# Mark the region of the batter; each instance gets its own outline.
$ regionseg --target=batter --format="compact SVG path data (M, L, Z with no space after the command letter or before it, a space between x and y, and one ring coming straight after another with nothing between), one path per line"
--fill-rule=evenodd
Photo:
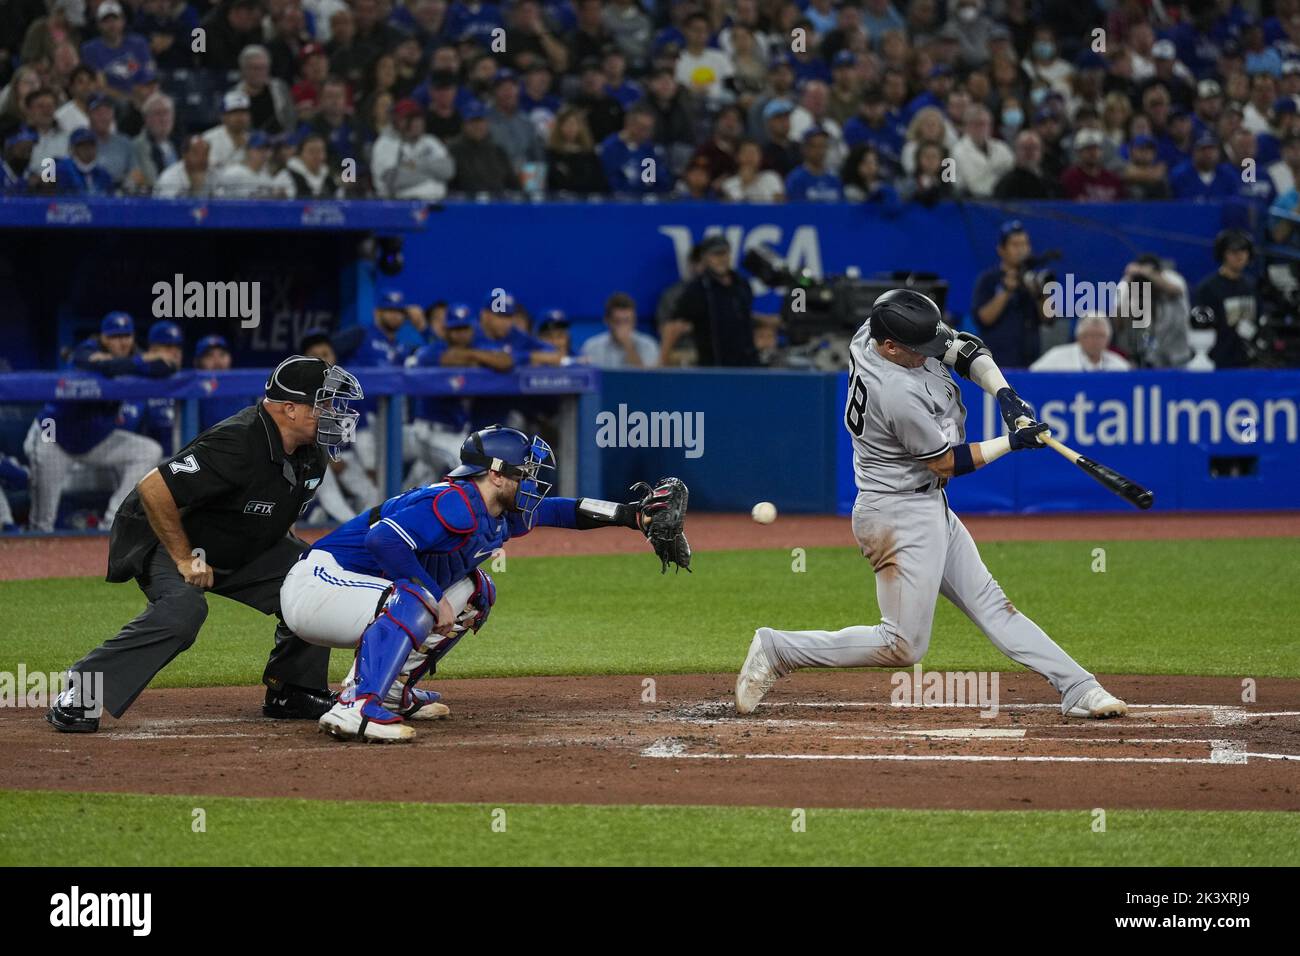
M967 529L949 507L944 487L949 479L973 472L1009 452L1043 447L1039 437L1046 428L1008 385L984 344L974 336L950 331L935 303L921 293L901 288L882 295L851 343L849 391L844 422L853 439L855 478L859 491L852 513L853 534L874 569L881 622L829 631L789 631L758 627L735 686L738 713L751 714L778 678L802 667L908 667L923 659L929 644L937 594L942 594L970 618L1003 654L1044 676L1061 696L1065 716L1099 718L1125 715L1127 705L1104 690L1094 678L1031 620L1014 607L985 566ZM1010 434L977 443L965 443L965 410L949 367L997 397Z

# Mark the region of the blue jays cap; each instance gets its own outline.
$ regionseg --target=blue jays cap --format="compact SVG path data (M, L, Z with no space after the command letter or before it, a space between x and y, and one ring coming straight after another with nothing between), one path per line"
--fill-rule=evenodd
M1275 115L1293 114L1297 112L1297 104L1295 98L1291 96L1283 96L1276 99L1273 105L1273 111Z
M4 147L7 148L20 142L29 142L34 144L39 141L39 136L32 128L23 126L4 140Z
M228 342L224 337L218 334L212 334L199 339L195 347L195 359L200 358L210 350L219 348L228 351L230 350Z
M404 309L406 303L404 294L399 290L392 290L383 293L376 307L383 310L400 310Z
M802 142L806 143L817 136L830 136L825 128L819 125L813 125L802 135Z
M259 130L254 130L249 135L246 144L246 148L271 148L271 137L266 133Z
M101 322L100 331L101 335L134 335L134 323L131 315L123 311L113 311L104 316Z
M468 304L457 302L449 305L447 311L444 324L446 329L455 329L471 327L473 323L473 312Z
M96 94L89 99L88 104L88 110L93 110L101 106L108 106L112 108L114 104L110 97L104 94Z
M481 309L487 311L491 311L501 314L513 314L518 310L515 298L510 293L500 289L495 289L490 291L484 296Z
M75 147L84 143L96 141L96 136L88 127L80 127L72 132L69 139L70 145Z
M1132 138L1130 145L1130 149L1145 148L1155 149L1157 146L1156 140L1151 136L1146 134L1140 134Z
M466 104L461 111L462 119L466 121L481 119L485 118L486 114L486 110L483 104L479 101L475 99Z
M203 336L194 347L194 358L200 359L214 349L224 349L230 352L230 343L226 341L226 336Z
M147 338L150 345L183 345L184 336L180 326L170 320L164 320L155 323L150 327Z
M551 308L544 311L541 315L540 321L538 325L538 331L543 332L553 329L569 329L570 323L565 312L557 308Z
M1217 148L1220 142L1214 134L1206 130L1201 133L1194 141L1193 147L1197 149L1204 148Z
M1012 235L1018 233L1023 233L1027 231L1023 221L1016 219L1012 219L1003 222L999 228L999 233L1000 243L1003 242Z
M847 49L842 49L835 54L832 60L832 68L849 67L856 65L857 59L854 53Z

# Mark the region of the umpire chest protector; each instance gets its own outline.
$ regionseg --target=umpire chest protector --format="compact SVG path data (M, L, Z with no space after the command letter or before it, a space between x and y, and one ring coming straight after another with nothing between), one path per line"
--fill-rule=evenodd
M205 561L218 573L237 570L287 535L325 475L326 455L315 443L300 446L293 454L286 454L277 425L261 403L247 408L206 431L157 468L181 512L183 526L195 549L202 549ZM124 581L141 573L156 542L137 491L131 492L119 511L111 533L108 581Z

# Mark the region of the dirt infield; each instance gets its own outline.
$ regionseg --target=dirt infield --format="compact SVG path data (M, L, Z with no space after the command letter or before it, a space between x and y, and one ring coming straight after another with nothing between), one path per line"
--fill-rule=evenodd
M1087 515L1023 515L962 517L976 541L1129 540L1300 536L1300 512L1192 513L1124 513ZM839 515L784 516L770 526L758 526L745 514L690 514L687 529L694 551L738 549L853 546L847 518ZM106 564L107 540L106 536L0 536L0 581L73 576L103 576ZM572 533L545 529L511 541L506 549L510 557L629 553L642 553L646 546L636 535L617 533ZM314 541L326 532L314 529L303 536Z
M1239 681L1222 678L1107 676L1104 684L1136 705L1128 718L1103 722L1064 719L1045 682L1030 673L1001 674L999 713L983 718L974 707L890 707L890 674L840 671L784 679L755 715L740 719L731 704L732 674L655 677L655 703L645 703L642 676L461 680L438 683L454 711L451 719L422 725L413 744L386 746L341 743L325 736L310 722L270 722L259 717L260 687L146 691L124 721L107 720L98 735L58 735L32 709L0 711L0 762L6 769L4 786L38 789L446 802L742 805L991 809L1181 808L1190 809L1298 809L1300 799L1300 680L1262 679L1256 704L1241 705Z

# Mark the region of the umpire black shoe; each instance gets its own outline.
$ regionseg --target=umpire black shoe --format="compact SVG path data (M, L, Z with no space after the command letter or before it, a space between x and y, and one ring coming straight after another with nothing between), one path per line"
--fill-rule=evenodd
M99 728L99 717L89 715L87 708L71 705L62 705L57 702L46 713L45 720L57 730L66 733L95 733Z
M318 720L331 709L336 701L336 695L328 689L311 689L285 683L278 689L268 688L262 710L265 717L275 719L283 719Z

